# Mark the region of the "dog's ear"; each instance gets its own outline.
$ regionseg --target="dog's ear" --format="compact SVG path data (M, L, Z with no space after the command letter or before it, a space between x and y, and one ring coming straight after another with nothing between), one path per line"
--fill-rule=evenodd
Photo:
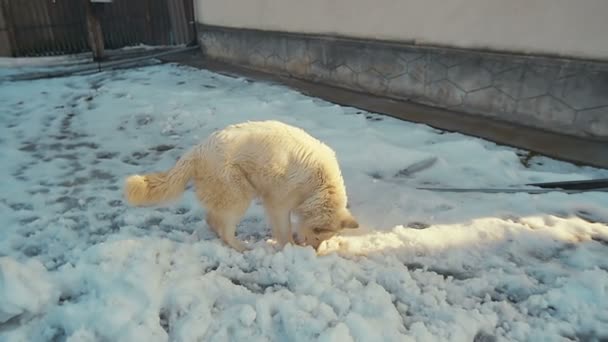
M355 218L349 215L349 216L346 217L342 219L341 224L341 228L355 229L359 227L359 225Z

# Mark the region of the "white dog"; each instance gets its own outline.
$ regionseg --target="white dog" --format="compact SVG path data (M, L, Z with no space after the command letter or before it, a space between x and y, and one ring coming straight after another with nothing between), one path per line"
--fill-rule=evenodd
M198 199L207 210L206 222L228 245L241 252L247 249L246 245L235 237L235 230L254 197L259 197L262 201L274 238L280 246L293 242L290 214L295 214L299 219L297 231L302 243L317 249L320 244L345 228L357 228L358 224L347 208L347 197L341 172L333 150L301 129L276 121L259 121L232 125L211 134L208 138L181 157L173 168L165 172L131 176L126 179L125 196L128 202L135 206L152 205L174 199L183 193L188 182L193 179Z

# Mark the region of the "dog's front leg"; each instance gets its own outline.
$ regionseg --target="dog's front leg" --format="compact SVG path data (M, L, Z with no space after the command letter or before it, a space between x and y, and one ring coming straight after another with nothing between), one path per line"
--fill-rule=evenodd
M290 217L290 210L277 206L265 204L265 208L267 216L268 217L273 237L276 240L279 247L282 248L288 243L294 244L293 237L291 231L292 231Z

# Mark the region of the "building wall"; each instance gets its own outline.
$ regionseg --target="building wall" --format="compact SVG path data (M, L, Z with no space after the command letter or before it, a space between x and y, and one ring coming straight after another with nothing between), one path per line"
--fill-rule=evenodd
M341 36L388 40L420 44L537 54L544 54L593 59L608 60L608 1L602 0L377 0L196 0L198 23L229 27L317 34L328 34Z
M608 21L604 18L608 11L608 0L424 0L306 0L199 0L196 4L199 43L206 57L264 71L373 94L532 127L569 135L608 141Z

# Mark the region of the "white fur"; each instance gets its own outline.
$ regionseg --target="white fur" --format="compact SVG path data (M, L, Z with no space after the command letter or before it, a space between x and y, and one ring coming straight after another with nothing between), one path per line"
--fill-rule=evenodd
M304 238L302 242L317 248L321 242L331 237L344 228L357 228L358 224L346 207L347 197L340 169L333 150L301 129L276 121L259 121L232 125L214 133L183 156L174 167L166 172L129 176L126 181L125 198L133 205L150 205L167 201L180 195L189 181L193 179L198 199L207 210L206 222L227 244L240 251L245 251L245 245L235 237L235 230L254 197L259 197L263 203L273 236L281 246L293 242L290 218L291 212L300 218L297 232Z

